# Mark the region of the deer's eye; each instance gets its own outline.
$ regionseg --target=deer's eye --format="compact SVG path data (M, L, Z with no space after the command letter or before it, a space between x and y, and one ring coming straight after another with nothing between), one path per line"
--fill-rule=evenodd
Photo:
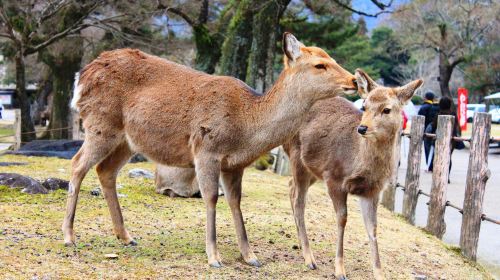
M316 67L314 68L319 69L326 70L326 66L323 64L318 64L314 66Z
M383 110L383 114L389 114L391 111L392 110L388 108L384 108Z

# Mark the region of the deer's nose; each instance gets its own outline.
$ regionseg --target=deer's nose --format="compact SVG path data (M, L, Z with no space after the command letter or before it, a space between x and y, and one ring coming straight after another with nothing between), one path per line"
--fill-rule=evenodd
M362 135L364 135L367 131L368 127L363 125L359 125L357 130L359 134L360 133Z

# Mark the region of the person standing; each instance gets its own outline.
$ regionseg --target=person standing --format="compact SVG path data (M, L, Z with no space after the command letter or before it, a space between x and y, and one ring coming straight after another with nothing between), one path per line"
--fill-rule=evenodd
M430 124L431 129L431 133L435 134L437 129L438 115L450 115L455 117L454 122L452 129L452 137L462 136L460 130L456 113L452 109L452 102L453 102L451 98L445 96L440 99L439 104L439 111ZM450 162L449 169L451 172L451 165L452 167L451 159L451 155L455 149L463 149L463 142L459 142L452 140L450 152ZM430 162L429 167L429 171L433 171L433 164L434 152L430 152L429 159ZM447 182L450 182L449 178Z
M420 108L417 115L421 115L425 117L424 127L426 133L430 133L430 125L439 111L439 106L434 101L435 95L430 91L425 94L424 99L424 104ZM426 163L429 168L430 165L429 156L432 144L432 139L424 138L424 148Z

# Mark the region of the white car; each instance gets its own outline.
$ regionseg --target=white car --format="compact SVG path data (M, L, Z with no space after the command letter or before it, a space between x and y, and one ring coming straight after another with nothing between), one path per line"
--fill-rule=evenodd
M499 124L500 122L500 108L496 107L498 108L491 109L488 113L491 114L492 118L492 123L496 123Z
M467 104L467 121L472 123L474 115L476 112L486 112L486 105L484 104Z

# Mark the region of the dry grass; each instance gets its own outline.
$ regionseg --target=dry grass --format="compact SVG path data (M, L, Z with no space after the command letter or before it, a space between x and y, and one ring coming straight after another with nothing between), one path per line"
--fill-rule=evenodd
M217 221L219 246L224 265L223 269L212 269L207 266L204 250L204 232L205 214L202 199L175 199L155 194L152 181L143 179L131 179L126 176L128 169L135 167L153 169L152 163L127 164L119 177L120 193L127 196L120 199L128 229L140 244L136 247L124 247L113 237L110 217L103 197L90 196L89 191L99 185L94 171L85 178L80 197L75 225L77 236L77 246L73 248L64 248L60 228L64 213L66 191L59 191L46 195L27 195L0 185L0 279L25 279L29 278L46 279L148 279L203 279L310 279L333 278L335 220L331 204L323 187L317 184L311 188L306 216L307 226L319 269L311 272L305 268L299 249L293 249L297 242L294 224L288 200L287 178L251 169L247 170L244 181L242 206L251 243L263 266L259 268L252 268L243 263L239 254L230 212L223 198L219 200ZM465 260L452 248L448 248L435 238L408 224L393 214L381 208L379 215L379 242L384 270L388 279L413 279L415 273L427 275L429 279L487 279L491 278L481 267ZM346 268L349 279L371 279L371 269L368 243L355 198L349 198L349 218L346 235ZM54 177L69 179L69 160L14 156L3 156L2 161L28 162L28 166L2 167L2 172L15 172L38 178ZM118 260L108 260L103 255L107 253L119 254Z

